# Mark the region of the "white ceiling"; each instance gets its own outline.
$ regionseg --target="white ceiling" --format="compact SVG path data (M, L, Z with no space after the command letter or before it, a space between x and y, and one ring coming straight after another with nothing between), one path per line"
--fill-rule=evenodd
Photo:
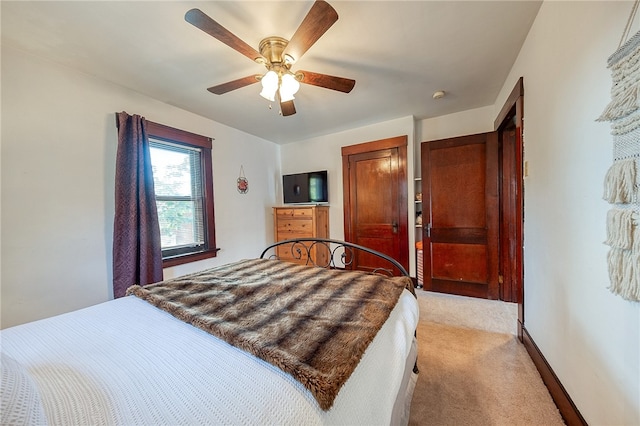
M2 44L24 50L139 92L156 99L274 142L287 143L400 117L412 116L423 119L493 104L539 9L541 1L330 1L340 18L296 64L292 70L301 69L354 79L357 83L350 95L304 84L296 96L297 115L280 117L276 103L270 111L268 102L259 96L260 84L251 85L222 95L211 94L205 88L235 79L264 72L264 68L183 20L187 10L197 7L257 50L261 39L272 34L290 38L312 5L312 0L296 1L11 1L3 0L1 4ZM431 95L439 89L448 94L436 102Z

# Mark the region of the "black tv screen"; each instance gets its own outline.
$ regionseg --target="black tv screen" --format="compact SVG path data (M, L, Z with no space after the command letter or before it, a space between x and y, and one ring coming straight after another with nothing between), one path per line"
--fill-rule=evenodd
M301 203L324 203L328 202L328 190L327 171L321 171L293 174L283 175L283 187L284 203L288 204Z

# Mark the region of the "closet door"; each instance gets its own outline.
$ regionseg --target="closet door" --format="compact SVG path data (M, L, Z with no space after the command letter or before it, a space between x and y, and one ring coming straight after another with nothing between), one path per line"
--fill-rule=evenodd
M499 299L498 266L499 201L498 192L498 132L487 133L421 143L421 155L423 203L424 290L492 299Z
M379 251L392 257L408 270L408 231L407 182L406 171L407 135L350 146L342 147L345 240ZM372 255L365 253L356 253L352 268L370 271L380 267L389 267L384 262Z

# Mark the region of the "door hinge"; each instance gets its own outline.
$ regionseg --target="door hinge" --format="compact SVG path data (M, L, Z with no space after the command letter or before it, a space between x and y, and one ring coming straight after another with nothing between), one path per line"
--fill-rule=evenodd
M504 283L504 279L503 275L499 275L498 278L498 282L499 284L503 284Z

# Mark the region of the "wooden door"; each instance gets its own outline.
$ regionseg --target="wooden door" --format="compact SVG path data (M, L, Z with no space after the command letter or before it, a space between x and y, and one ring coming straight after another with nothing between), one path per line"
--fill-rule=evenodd
M500 274L503 278L501 285L501 299L507 301L518 303L518 337L523 341L524 313L524 275L523 254L524 246L523 223L524 202L523 193L524 182L523 155L524 132L523 128L524 120L524 82L522 76L516 84L497 117L494 123L494 127L498 132L500 159L501 163L500 180L500 207L501 211L500 226Z
M514 120L510 120L499 131L499 140L501 148L500 199L500 274L501 280L500 299L509 302L517 302L521 299L519 295L519 286L522 274L522 238L516 237L522 233L522 213L518 206L522 199L518 197L520 190L518 184L522 179L518 166L521 162L518 155L519 144L516 139L517 132Z
M424 290L493 299L499 298L498 269L499 245L498 241L499 223L498 178L498 143L497 132L487 133L422 143L421 150L423 208Z
M406 159L407 137L403 136L342 148L343 169L345 240L356 243L381 252L394 258L408 270L408 224ZM371 270L383 266L377 258L362 252L354 261L353 269Z

